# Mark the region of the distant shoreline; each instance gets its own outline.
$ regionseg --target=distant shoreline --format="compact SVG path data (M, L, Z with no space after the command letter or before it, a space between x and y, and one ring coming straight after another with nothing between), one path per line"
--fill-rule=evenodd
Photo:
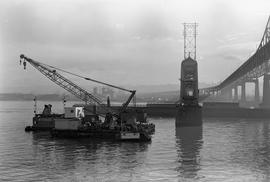
M29 93L31 94L17 93L0 93L0 101L33 101L35 97L38 101L61 101L65 98L66 101L81 101L81 100L72 95L68 94L36 94L36 95ZM137 93L136 96L136 101L139 102L174 102L178 100L179 96L179 91L177 90L173 90L175 91L158 92L146 93ZM116 95L109 99L115 102L125 102L128 98L128 94L123 93L122 95ZM108 100L107 99L107 96L103 97L104 101Z

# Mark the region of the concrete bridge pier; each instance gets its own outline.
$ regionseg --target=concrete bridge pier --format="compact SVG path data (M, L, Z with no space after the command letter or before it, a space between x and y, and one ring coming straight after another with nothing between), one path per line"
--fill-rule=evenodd
M234 99L232 97L232 88L229 88L228 91L228 99L230 100Z
M243 82L241 85L241 103L245 103L246 101L246 87L245 86L246 82Z
M254 83L254 96L252 101L247 101L246 104L247 107L258 107L260 102L259 93L259 82L257 78L253 78L255 79L248 80L247 82Z
M198 70L197 61L189 57L181 62L181 79L180 100L181 100L176 113L175 124L176 127L198 126L202 126L202 107L198 104L199 100L198 79Z
M259 88L259 80L257 79L254 80L255 86L255 95L254 99L257 104L261 103L260 102Z
M238 86L237 84L234 88L234 101L237 102L238 100Z
M264 74L263 83L263 97L261 105L261 107L266 108L270 108L270 82L269 84L270 79L270 75L268 74Z
M241 98L239 104L242 107L258 107L259 105L260 100L259 91L259 82L257 78L256 79L244 80L246 81L242 82L240 86L241 86ZM247 81L249 83L254 83L255 92L254 93L254 99L252 100L247 100L246 95L246 85Z
M223 100L230 101L232 100L232 89L230 88L225 88L221 90L221 97Z

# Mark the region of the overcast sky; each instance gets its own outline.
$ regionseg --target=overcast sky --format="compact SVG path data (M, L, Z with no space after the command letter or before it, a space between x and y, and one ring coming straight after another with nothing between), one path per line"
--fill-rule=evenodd
M197 56L199 67L199 81L209 83L222 81L247 59L256 49L261 39L270 11L270 0L149 0L53 0L1 0L0 7L0 93L9 92L39 93L54 92L61 90L28 64L26 72L19 65L19 55L23 54L35 60L86 76L118 85L134 85L177 84L180 73L180 62L183 58L183 22L198 22ZM75 82L86 87L91 87L93 83L86 83L76 78L70 78Z

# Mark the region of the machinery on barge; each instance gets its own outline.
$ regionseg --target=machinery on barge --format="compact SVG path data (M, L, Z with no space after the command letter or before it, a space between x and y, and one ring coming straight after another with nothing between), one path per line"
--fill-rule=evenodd
M136 94L136 90L130 90L106 83L90 78L81 76L55 67L30 59L23 55L20 55L20 65L22 62L25 70L26 68L26 62L30 63L35 68L52 81L83 101L86 103L81 107L74 106L72 107L65 107L65 114L52 114L50 105L45 106L42 114L37 114L35 110L35 115L33 118L33 125L25 127L25 131L32 131L49 130L54 137L77 137L102 138L120 140L127 140L150 141L151 137L155 130L155 125L148 122L146 113L140 110L135 109L131 110L128 106ZM60 74L58 71L64 72L83 79L125 91L131 93L126 102L124 102L120 108L116 110L110 107L109 100L105 105L101 99L87 91Z

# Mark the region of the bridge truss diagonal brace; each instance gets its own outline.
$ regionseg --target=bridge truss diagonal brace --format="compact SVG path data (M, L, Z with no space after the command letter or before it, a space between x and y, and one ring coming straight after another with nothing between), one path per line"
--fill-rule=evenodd
M260 49L268 43L269 43L270 39L270 15L268 19L268 20L264 33L263 37L258 48L259 49Z

